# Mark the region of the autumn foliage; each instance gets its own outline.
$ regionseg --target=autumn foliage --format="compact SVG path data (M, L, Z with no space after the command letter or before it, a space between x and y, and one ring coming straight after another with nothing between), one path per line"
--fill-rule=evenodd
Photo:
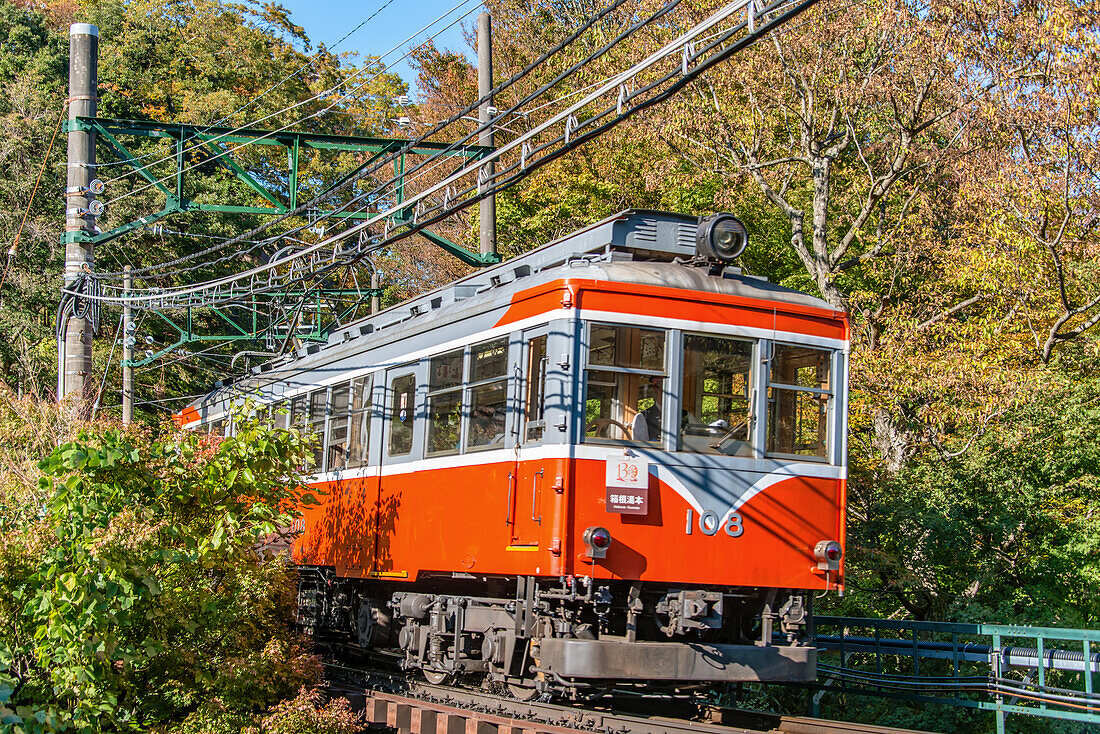
M297 508L314 500L301 485L298 472L312 454L310 441L296 430L278 430L242 416L235 437L223 438L165 427L125 430L107 423L80 424L37 464L42 477L31 487L6 468L0 563L0 716L6 729L17 732L110 731L136 728L180 731L349 732L358 728L346 704L327 704L316 690L323 670L308 640L293 633L294 574L286 559L259 553L258 542L292 522ZM17 400L4 390L2 426L25 414L29 400Z
M654 107L498 196L500 252L512 256L630 206L692 213L733 211L748 224L752 239L742 265L750 272L827 299L852 316L848 596L820 601L836 612L888 617L1093 627L1100 623L1100 335L1100 17L1094 3L1071 0L888 0L858 3L824 0L661 106ZM140 709L146 723L189 711L192 732L234 725L299 727L343 726L344 714L296 692L312 675L308 655L274 623L285 616L285 567L233 553L266 519L253 516L221 530L192 506L129 480L143 472L203 488L208 464L228 469L258 457L190 437L81 428L33 403L12 400L0 436L14 462L0 482L6 535L0 553L2 583L24 596L0 598L12 702L37 701L44 716L93 716L71 693L129 723ZM373 60L350 58L313 43L282 6L198 0L164 3L151 0L25 1L0 6L0 241L12 242L23 211L30 211L16 255L0 268L0 371L17 390L49 398L54 368L53 316L61 266L63 150L46 148L64 105L68 22L91 21L101 26L101 115L199 123L255 120L304 100L301 126L286 112L264 122L327 132L404 137L446 118L476 98L476 73L463 50L422 46L411 53L420 75L413 105L394 103L409 87ZM629 1L494 101L501 110L551 81L548 107L501 121L497 143L535 126L585 89L644 57L717 7L717 0L681 0L667 16L578 73L553 82L562 71L665 2ZM606 4L587 0L491 0L497 82L530 64ZM168 604L206 621L181 629L171 614L146 631L90 616L87 629L39 621L74 601L65 581L87 573L94 560L126 583L132 619ZM96 251L103 268L159 262L256 226L255 216L216 216L179 221L191 238L143 230ZM388 304L466 272L454 259L421 240L377 254ZM227 357L169 361L138 375L142 402L198 393L232 366ZM226 630L190 589L200 581L219 594L242 588L257 605L252 617L224 597ZM324 187L364 162L350 155L311 161L308 186ZM273 686L256 699L278 708L244 712L235 697L210 697L215 685L239 692L260 678ZM439 233L476 250L476 212L441 222ZM331 110L313 95L357 74L372 80ZM108 339L98 340L96 369L107 369L102 410L118 405ZM113 223L157 208L154 199L137 195L112 208ZM208 176L200 194L216 202L234 193L224 177ZM179 558L125 563L161 547L177 549ZM93 507L91 487L113 487L114 504ZM31 197L31 183L45 160L47 196ZM171 537L166 508L195 534ZM45 455L48 484L38 486L35 463ZM166 629L187 652L176 659ZM47 584L31 580L55 562ZM168 444L192 456L169 460ZM63 521L75 506L83 527ZM245 150L242 161L260 162L263 154ZM240 566L214 573L230 557Z

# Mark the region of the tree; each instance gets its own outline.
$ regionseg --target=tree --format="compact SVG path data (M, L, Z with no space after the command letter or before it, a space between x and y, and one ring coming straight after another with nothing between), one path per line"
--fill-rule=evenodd
M396 132L394 98L408 90L398 76L385 72L376 59L356 59L313 46L281 6L186 0L166 4L149 0L108 0L83 7L79 19L100 26L100 116L229 125L260 122L259 127L285 127L337 134L386 135ZM64 220L59 192L64 188L64 141L62 135L47 157L48 144L61 115L67 83L67 23L77 19L69 3L4 4L0 9L0 89L0 129L5 133L0 155L10 176L0 196L0 239L8 250L28 206L30 212L14 255L0 265L0 330L8 337L0 341L0 374L20 389L46 395L55 375L53 329L64 254L58 242ZM260 223L255 215L203 215L176 216L163 231L140 230L96 248L98 271L119 271L126 262L138 267L193 252ZM141 190L145 183L102 148L97 155L111 204L100 225L106 229L157 211L164 205L155 189ZM226 365L216 357L188 359L188 368L173 361L161 363L138 384L139 401L192 393L205 387ZM202 203L265 204L226 170L200 160L196 151L188 152L188 195ZM302 155L300 186L303 199L317 193L363 161L348 153ZM288 186L288 168L282 151L254 146L233 152L234 158L278 191ZM229 260L211 263L182 277L208 277L269 256L282 242L260 251L233 252ZM159 161L169 150L164 141L126 142L142 162ZM162 344L174 341L174 332L147 319L144 334ZM107 370L111 344L105 338L97 344L96 368ZM115 337L115 313L103 313L103 337ZM155 176L172 175L172 161L164 159L150 169ZM32 202L31 190L40 169L44 177ZM312 242L318 235L307 230L297 238ZM173 281L163 279L137 285L167 285ZM102 403L118 404L113 395ZM201 324L208 314L194 315Z
M40 515L21 513L22 524L7 522L0 550L0 668L0 715L18 731L94 731L178 723L190 714L220 721L219 729L232 730L319 677L319 663L289 624L294 604L291 570L284 559L258 554L256 543L296 518L299 508L312 501L299 472L312 458L311 440L296 429L282 430L241 414L235 436L224 438L170 428L123 431L109 426L86 426L42 460L38 497L46 497Z

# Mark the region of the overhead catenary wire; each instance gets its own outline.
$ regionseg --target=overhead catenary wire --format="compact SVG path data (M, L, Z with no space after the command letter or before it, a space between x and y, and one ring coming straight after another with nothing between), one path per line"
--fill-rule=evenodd
M252 98L248 102L212 125L216 126L231 119L245 110L276 89L316 64L320 57L315 54L309 61L290 74L285 76L258 95ZM392 4L396 0L386 0L383 4L334 43L328 46L328 50L334 49L362 28Z
M95 300L139 304L160 308L231 301L248 292L264 292L331 272L339 243L351 235L427 201L489 160L496 160L555 125L565 124L564 134L534 147L532 156L539 156L525 166L517 161L497 172L506 173L490 184L465 187L460 194L462 200L451 202L451 208L435 206L412 223L402 222L402 230L387 234L371 248L355 248L355 260L376 249L403 239L526 177L535 169L554 160L648 107L663 101L713 67L813 5L815 0L777 0L732 26L720 39L701 51L695 51L692 42L735 14L751 6L747 0L730 3L574 104L473 163L467 164L444 180L365 221L280 260L260 265L236 274L177 288L145 289L145 293L122 296L94 296ZM683 52L683 64L629 94L626 84L664 60ZM620 91L619 103L579 122L573 115L615 88ZM305 274L300 266L278 275L273 270L295 263L333 246L333 254L324 256L324 264L315 262ZM416 143L403 145L402 152ZM751 32L738 37L746 28Z
M391 63L395 63L407 57L412 51L433 39L437 36L456 24L462 20L479 7L480 7L480 3L453 21L447 26L441 29L431 36L423 43L407 52L402 57ZM253 247L245 249L245 252L250 252L265 244L281 239L293 239L288 236L312 225L312 222L311 222L291 230L288 232L279 234L279 235L263 242L256 242ZM203 161L184 168L181 172L184 171L189 170L199 165L204 165L210 161L232 152L242 147L249 145L251 143L245 143L235 148L230 149ZM158 266L153 266L150 268L139 268L132 271L134 275L148 273L155 269ZM98 277L121 277L121 270L116 273L102 274ZM267 134L256 139L259 140L287 129L285 127L277 131L268 132ZM130 194L136 193L149 187L155 185L155 182L141 188L130 192ZM234 244L241 241L245 241L239 238L235 238L225 244ZM471 0L464 0L464 1L454 8L460 7ZM385 69L375 74L372 79L385 72ZM323 111L310 116L315 116L331 109L331 104L330 107ZM309 204L301 206L297 211L307 208ZM439 18L445 17L450 14L453 10L449 11ZM189 259L196 256L195 254L188 256L184 256L184 258ZM228 258L220 258L218 262L221 262L231 258L227 257ZM394 50L404 43L403 41L402 43L390 50ZM119 198L125 198L123 197L117 197L108 203L115 201ZM168 179L166 178L159 179L160 183ZM369 79L363 83L364 85L372 81ZM330 192L326 195L331 196L336 192ZM426 27L429 27L438 21L434 21ZM198 268L189 268L185 270L193 270ZM419 34L419 32L410 37L411 38ZM342 211L346 206L339 210L336 211ZM221 249L217 245L215 249ZM331 216L331 213L326 216ZM236 255L239 256L240 252Z
M134 405L145 405L156 404L179 401L182 400L193 400L197 398L203 397L206 393L199 393L197 394L158 399L154 399L142 401L135 401ZM120 392L122 390L115 390Z
M660 52L649 57L646 62L643 62L627 70L626 75L633 75L639 68L643 68L649 64L653 63L654 59L660 60L659 59L667 56L671 49L675 47L675 44L683 41L683 38L666 47ZM334 237L310 248L307 248L304 252L316 251L319 248L332 242L340 240L347 235L349 231L361 231L366 226L381 217L385 216L385 212L377 217L374 220L365 222L359 226L354 227L349 230L342 233L338 237ZM560 151L547 159L551 161L553 157L556 157L566 151L571 149L578 143L591 138L591 136L598 134L608 126L604 124L602 128L584 135L582 139L576 140L573 145L567 145ZM722 14L718 14L706 23L701 24L696 26L693 33L697 33L708 28L716 22L726 16ZM799 12L806 7L809 7L809 3L806 3L801 6L797 7L792 11L783 15L782 19L778 19L776 22L780 22L780 20L787 18L793 12ZM580 101L573 108L574 110L578 106L582 106L595 97L591 96ZM670 92L679 87L674 85L671 89L652 101L657 101L667 96ZM253 269L253 271L270 271L273 265L269 264L259 269ZM420 198L421 200L432 193L432 191L428 190L414 198ZM413 230L410 230L410 232L400 233L396 239L402 239ZM229 278L223 278L222 282L232 282L236 276L232 276ZM470 205L472 201L467 201L459 207L460 209ZM620 116L620 119L624 119L632 113L629 109L625 115L626 116ZM542 125L543 128L555 121L553 119ZM193 293L203 286L196 286L195 288L189 290ZM727 15L734 11L727 7L725 15ZM525 172L521 172L516 178L526 175L529 171ZM506 181L505 184L501 184L493 187L493 191L507 183ZM403 206L411 206L411 201L406 201ZM515 146L519 141L512 141L514 142L508 145ZM637 106L635 110L644 108L645 106ZM593 93L597 96L603 89ZM707 64L700 69L707 67L712 64ZM688 79L693 78L694 74L686 78ZM435 217L432 221L439 219L441 217ZM540 132L537 128L533 133ZM442 216L448 216L445 212ZM725 54L721 56L724 57L729 54ZM712 62L717 60L712 58ZM572 110L566 110L566 112L570 112ZM439 185L433 188L439 188ZM499 154L498 150L497 154Z
M575 113L608 92L633 79L636 75L684 49L695 38L745 7L748 0L743 0L728 5L680 36L613 78L599 88L521 136L499 147L480 160L466 165L446 179L361 223L301 251L294 259L316 252L389 217L397 210L409 209L461 178L475 172L485 162L498 159L554 125L566 122L565 145L540 157L538 165L543 165L596 136L620 121L668 97L705 71L747 45L745 39L704 60L688 73L681 75L679 68L643 88L635 94L650 90L678 76L683 77L652 98L620 111L612 120L569 140L569 121ZM242 279L262 275L285 263L277 262L258 266L242 273L190 286L172 289L171 295L178 298L232 284ZM470 205L478 199L472 198L457 204L450 210L388 238L387 243L402 239L423 227ZM783 21L813 4L813 0L808 0L789 9L777 18L762 25L757 33L749 36L750 42ZM502 181L482 189L479 184L479 198L525 177L537 166L532 164ZM742 22L709 48L715 48L746 25ZM164 299L165 293L134 297L134 301L150 301ZM603 119L612 108L587 119L585 125ZM535 151L540 151L561 140L560 136L554 141L540 145ZM790 4L781 0L769 7L773 9ZM513 164L504 171L514 170L518 164Z
M46 168L55 143L65 117L68 106L67 99L62 105L48 148L38 173L12 245L8 252L3 272L0 276L0 288L2 288L7 278L15 257L18 251L19 242L26 222L31 210L41 179Z
M666 99L716 64L722 62L776 27L801 13L814 4L817 0L806 0L794 5L759 27L755 35L741 40L702 62L690 73L686 73L677 81L660 93L621 112L614 118L585 133L574 138L572 144L568 143L541 160L540 165L554 160L599 135L622 120ZM382 243L377 247L387 246L420 230L475 203L477 199L471 198L448 211L421 221L420 225L412 227ZM512 177L487 188L481 192L482 196L490 195L517 182L531 173L538 166L532 166L520 171ZM744 22L723 33L720 38L702 51L700 55L713 50L748 24ZM676 76L678 72L671 72L637 91L632 96L641 94L665 83ZM760 10L762 17L790 3L785 0L778 0ZM610 110L585 120L585 126L609 114ZM373 249L358 255L361 259ZM515 169L515 164L504 171ZM519 141L513 141L510 145L514 146ZM584 105L583 101L576 107Z
M552 47L511 77L494 87L488 98L499 94L521 80L577 39L597 22L624 4L628 0L613 0ZM134 270L133 274L142 274L177 265L190 260L205 256L262 233L285 220L317 207L324 200L315 198L282 215L260 225L250 231L230 240L195 253L191 253L160 264ZM327 198L351 186L358 181L392 162L394 156L402 154L435 135L466 115L479 108L486 99L479 99L460 110L450 118L440 123L414 141L408 143L390 157L380 160L371 168L362 172L340 186L326 193ZM123 276L121 271L113 273L99 273L99 277L107 279L119 279ZM479 127L472 135L481 131Z
M330 88L229 131L225 132L185 149L184 153L218 142L230 136L248 132L249 128L277 116L333 94L370 68L365 66ZM478 4L421 43L358 84L350 94L354 94L386 72L392 66L408 57L413 51L449 29L476 10L482 4L478 0ZM385 58L459 8L476 0L461 0L458 4L405 39L380 56L379 60ZM308 120L323 114L338 104L337 99L320 110L296 119L276 130L268 131L255 140L263 140ZM174 178L178 172L174 172L106 201L109 205ZM230 148L202 161L183 168L184 172L237 151L255 142L251 141ZM173 152L147 164L143 168L174 159L178 153ZM109 184L136 173L131 171L107 180L103 183Z
M294 71L281 78L262 92L252 97L241 106L232 112L206 126L206 131L230 121L237 115L249 108L270 93L317 63L320 59L320 55L315 55ZM396 0L387 0L383 4L339 39L325 48L329 50L334 49L367 24ZM134 157L127 160L93 164L85 164L96 169L144 160L158 154L153 152L148 154ZM153 165L158 162L162 162L168 158L163 158L148 165ZM257 123L254 121L247 124L246 128ZM280 114L289 108L284 108L275 114ZM120 176L110 180L119 180Z
M125 315L121 314L115 332L115 336L105 365L103 371L103 376L90 413L90 419L94 420L99 408L106 384L108 374L115 350L121 338L127 338L123 333L123 323Z

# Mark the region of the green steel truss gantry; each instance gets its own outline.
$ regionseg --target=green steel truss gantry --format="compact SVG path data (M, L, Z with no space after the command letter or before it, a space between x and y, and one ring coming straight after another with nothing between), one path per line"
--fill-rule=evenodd
M101 244L179 213L206 212L269 215L285 215L299 208L300 165L304 151L333 151L366 153L369 157L313 198L319 200L357 176L384 156L397 154L394 159L394 198L399 205L404 199L406 155L433 155L452 147L447 143L421 141L410 147L410 140L359 136L348 136L286 130L265 130L102 118L79 117L65 123L67 131L77 129L92 132L123 163L165 196L163 209L97 234L70 231L62 236L62 242L81 241ZM206 153L209 162L227 170L264 201L264 205L249 204L241 205L198 203L187 196L186 175L196 168L187 164L188 153ZM256 145L282 147L286 151L289 175L284 191L262 183L233 157L231 148L222 149L222 145L239 147ZM119 140L121 136L171 140L173 146L174 176L156 176L151 167ZM499 256L475 253L435 233L421 231L425 238L471 266L484 266L499 263ZM362 220L372 215L364 211L318 210L309 213L319 218ZM481 159L494 149L488 146L466 145L445 154L450 157Z
M383 158L393 156L393 188L387 201L399 204L405 199L406 155L436 155L446 150L445 156L479 160L494 150L491 146L467 145L451 151L446 143L294 131L249 129L94 117L79 117L66 123L66 130L94 132L98 142L116 158L112 165L122 165L145 181L144 186L164 196L161 209L97 233L79 231L63 233L61 242L88 242L98 245L151 226L174 215L197 212L281 216L294 213L303 203L301 167L310 153L343 152L365 154L358 165L308 199L320 202ZM183 311L152 311L177 336L170 346L147 351L144 358L129 360L132 366L143 366L190 343L253 342L267 350L284 347L292 340L322 341L347 319L357 317L359 307L381 291L372 288L332 286L329 278L309 287L256 295L245 302ZM235 177L252 196L240 203L203 203L189 196L188 181L209 171L212 164ZM254 146L282 148L288 164L276 183L268 183L273 177L259 174L233 155L236 150ZM422 237L469 265L484 266L499 263L499 255L475 253L434 232L421 230ZM331 204L299 213L305 219L364 220L373 215L368 210L343 211ZM169 141L172 153L150 161L148 154L138 155L122 141L126 137ZM406 220L413 218L412 210L404 212ZM392 224L399 227L404 220L396 218ZM199 164L189 162L199 156Z

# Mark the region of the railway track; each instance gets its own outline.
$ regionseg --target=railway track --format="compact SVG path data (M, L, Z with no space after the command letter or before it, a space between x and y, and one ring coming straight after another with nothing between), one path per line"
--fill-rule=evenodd
M611 697L576 703L525 702L483 691L424 683L387 673L330 664L331 694L348 698L354 708L363 712L366 722L377 728L385 727L403 734L592 734L675 734L679 732L698 734L828 734L921 734L912 730L811 718L784 716L711 705L700 711L698 703L686 697L633 695L626 698ZM357 681L351 680L357 674L363 677Z

